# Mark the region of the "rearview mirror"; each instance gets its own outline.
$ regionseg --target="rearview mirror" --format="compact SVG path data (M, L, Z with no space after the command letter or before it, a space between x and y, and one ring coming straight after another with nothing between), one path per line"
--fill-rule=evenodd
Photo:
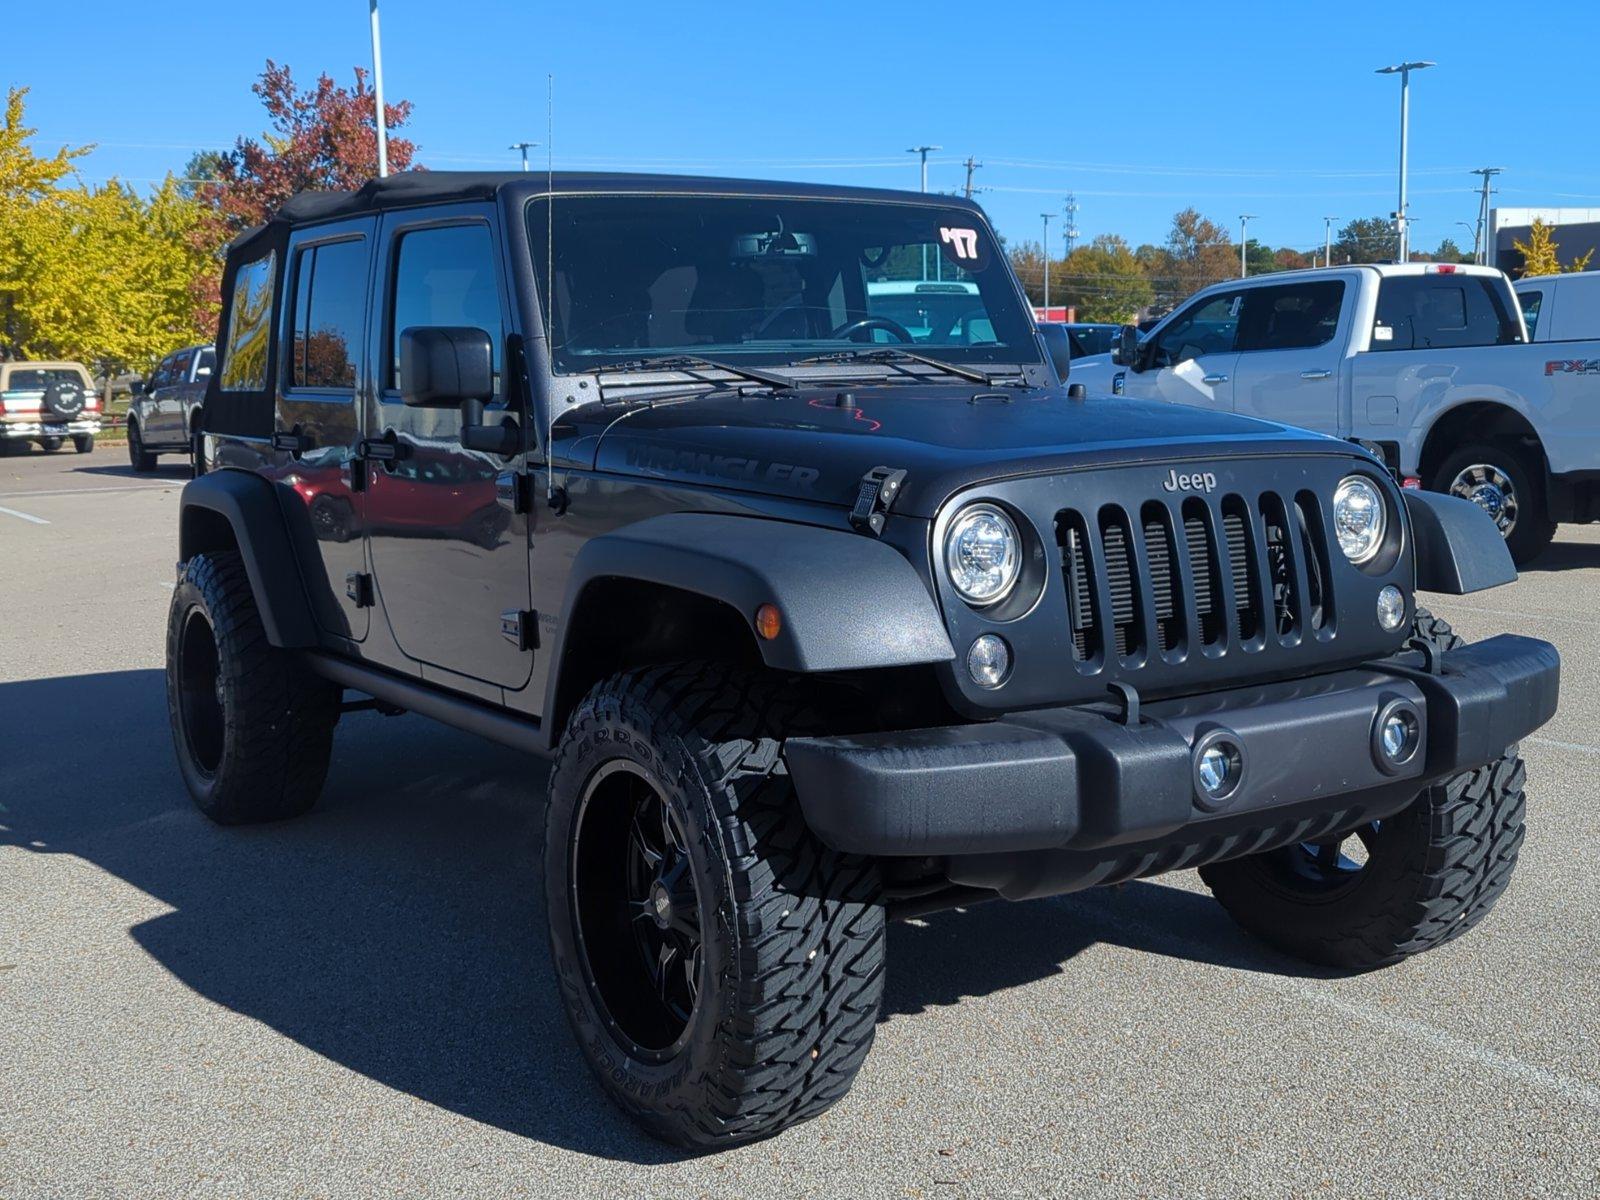
M400 376L402 400L407 407L450 408L474 401L480 406L492 398L494 391L492 342L488 333L476 327L409 327L400 334Z
M1125 366L1137 372L1143 369L1139 359L1140 340L1137 328L1131 325L1122 325L1119 330L1117 343L1112 352L1112 360L1115 364Z

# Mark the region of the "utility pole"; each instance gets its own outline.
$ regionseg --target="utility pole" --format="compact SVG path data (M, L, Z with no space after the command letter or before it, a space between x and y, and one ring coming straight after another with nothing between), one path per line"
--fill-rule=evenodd
M509 149L519 151L521 155L521 170L526 173L529 169L528 150L537 146L541 143L526 140L510 144Z
M1074 249L1079 233L1076 223L1076 214L1079 208L1074 194L1069 193L1065 198L1065 215L1066 221L1065 234L1067 256L1070 257Z
M1247 240L1246 233L1248 221L1255 218L1256 214L1240 214L1241 228L1241 241L1240 252L1241 278L1247 278Z
M1404 263L1409 262L1409 244L1407 188L1409 109L1409 75L1414 70L1425 69L1436 65L1433 61L1418 60L1377 69L1376 74L1399 74L1401 78L1400 138L1398 206L1394 216L1397 238L1397 262Z
M929 153L941 150L942 146L925 144L910 148L905 152L920 155L920 190L924 193L928 191L927 157ZM927 281L927 246L924 242L921 249L921 279Z
M371 37L374 69L373 73L378 177L383 178L388 175L387 154L386 113L383 97L383 82L378 0L369 0Z
M965 161L966 177L964 191L965 198L971 199L974 192L973 178L975 170L981 168L983 164L970 155ZM924 190L926 190L925 173L924 167Z
M1477 226L1475 231L1474 250L1474 263L1487 264L1489 245L1490 197L1492 193L1491 182L1493 177L1503 172L1502 168L1480 168L1470 172L1482 178L1482 184Z
M1050 257L1048 247L1048 225L1054 214L1046 212L1041 214L1043 225L1043 234L1041 244L1042 255L1044 262L1043 299L1044 301L1045 319L1049 319L1050 297Z
M1339 218L1332 216L1325 216L1325 247L1324 264L1325 268L1331 267L1331 230L1332 222Z

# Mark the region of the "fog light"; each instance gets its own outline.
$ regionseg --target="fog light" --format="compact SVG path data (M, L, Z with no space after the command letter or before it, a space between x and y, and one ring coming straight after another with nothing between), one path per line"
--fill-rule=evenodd
M1400 588L1392 584L1382 587L1378 595L1376 609L1379 622L1385 631L1392 632L1400 628L1405 618L1405 598Z
M980 686L989 689L1000 687L1008 675L1011 664L1011 653L1005 641L996 634L983 634L973 642L968 652L966 662L970 677Z
M1245 767L1244 753L1241 745L1229 731L1215 727L1196 742L1193 759L1193 780L1196 794L1202 807L1212 809L1219 807L1236 793L1241 783Z
M1396 698L1384 705L1375 718L1372 736L1372 752L1377 765L1387 774L1395 774L1417 755L1421 741L1421 719L1417 708L1408 701Z

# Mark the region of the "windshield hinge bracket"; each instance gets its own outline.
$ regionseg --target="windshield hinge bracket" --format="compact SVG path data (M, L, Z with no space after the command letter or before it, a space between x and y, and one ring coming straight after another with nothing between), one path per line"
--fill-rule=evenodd
M850 525L858 531L876 537L881 535L887 515L902 488L907 471L879 465L871 469L861 479L856 500L849 516Z

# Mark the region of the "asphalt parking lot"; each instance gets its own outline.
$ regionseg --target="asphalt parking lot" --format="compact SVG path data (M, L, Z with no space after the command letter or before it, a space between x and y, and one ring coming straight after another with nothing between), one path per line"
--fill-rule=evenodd
M342 722L323 804L297 823L230 831L211 826L190 807L169 748L161 664L183 465L134 477L120 447L0 460L0 1196L543 1196L1595 1196L1600 1190L1600 829L1600 608L1600 528L1563 527L1553 548L1512 587L1432 605L1470 638L1511 630L1554 640L1565 660L1561 713L1528 742L1529 835L1513 886L1483 928L1444 949L1367 977L1325 977L1258 947L1234 927L1191 874L1021 906L988 905L893 927L887 1001L874 1052L848 1098L825 1117L760 1145L689 1159L642 1137L602 1097L568 1038L533 911L533 828L545 776L541 763L417 718L355 714Z

